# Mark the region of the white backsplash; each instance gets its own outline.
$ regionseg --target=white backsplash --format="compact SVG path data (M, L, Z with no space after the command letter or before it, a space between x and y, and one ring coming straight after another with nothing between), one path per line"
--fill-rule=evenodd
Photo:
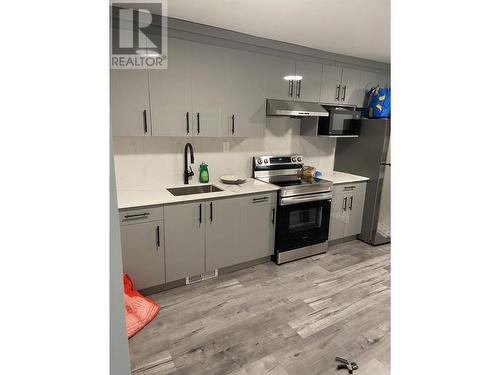
M332 171L334 162L335 138L319 137L304 137L299 135L300 123L298 119L282 118L268 118L264 137L254 138L151 137L113 137L113 145L117 185L117 189L132 189L140 187L150 187L155 188L175 184L181 184L183 180L183 154L184 146L188 141L194 146L195 162L193 168L195 175L191 181L198 181L198 169L201 162L207 163L211 180L225 174L233 174L251 177L252 157L257 155L301 153L305 156L305 165L312 165L322 171ZM230 142L230 152L223 153L223 142Z

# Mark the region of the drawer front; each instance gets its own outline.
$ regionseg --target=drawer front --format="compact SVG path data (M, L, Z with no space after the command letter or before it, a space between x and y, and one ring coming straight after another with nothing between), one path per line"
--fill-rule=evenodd
M270 205L274 203L274 195L272 194L266 193L268 194L262 194L246 196L242 197L242 198L246 204L254 206L257 205Z
M144 222L148 222L158 220L163 220L163 206L156 206L154 207L146 207L130 209L124 210L119 212L120 220L120 225L126 225L139 223Z
M354 183L338 185L334 185L333 188L333 195L354 193L363 192L366 190L366 182L361 182L363 183Z

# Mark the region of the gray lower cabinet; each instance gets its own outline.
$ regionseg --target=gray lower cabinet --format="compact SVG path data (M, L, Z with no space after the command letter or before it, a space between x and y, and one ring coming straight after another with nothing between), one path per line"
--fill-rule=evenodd
M274 251L274 241L276 210L276 193L243 197L240 199L241 209L241 225L238 238L238 247L241 254L237 260L241 262L268 256L273 255Z
M365 196L366 182L361 183L347 184L333 186L334 187L330 220L329 240L334 240L359 234L361 230Z
M165 242L166 256L166 278L167 282L181 279L187 276L200 274L204 272L205 266L205 214L206 208L204 202L164 205Z
M221 199L192 203L184 203L164 206L166 270L166 278L167 282L201 274L205 272L272 255L274 247L274 220L276 200L275 193L263 194Z
M207 207L206 234L206 269L207 271L239 263L242 256L241 251L242 249L239 244L239 236L241 224L241 211L239 198L233 198L231 199L224 199L213 201L206 203Z
M132 278L135 288L140 290L165 283L165 254L164 239L163 218L161 214L161 207L152 207L154 208L136 209L130 211L120 212L122 257L123 261L123 270Z
M276 194L261 194L238 198L219 200L210 203L213 211L212 218L207 221L206 244L206 267L207 271L253 260L272 255L274 250L274 233Z

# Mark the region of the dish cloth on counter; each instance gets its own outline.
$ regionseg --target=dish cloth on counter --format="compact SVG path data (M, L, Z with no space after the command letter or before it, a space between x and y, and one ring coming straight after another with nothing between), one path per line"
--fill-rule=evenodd
M133 284L131 278L126 274L123 275L124 285L124 292L126 320L127 333L129 339L143 328L156 317L161 307L155 302L141 295L138 291L133 288Z

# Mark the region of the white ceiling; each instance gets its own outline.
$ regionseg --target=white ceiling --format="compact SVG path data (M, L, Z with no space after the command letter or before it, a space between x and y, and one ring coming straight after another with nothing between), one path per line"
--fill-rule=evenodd
M169 16L176 18L209 25L257 36L291 43L336 53L390 63L390 0L167 0Z

